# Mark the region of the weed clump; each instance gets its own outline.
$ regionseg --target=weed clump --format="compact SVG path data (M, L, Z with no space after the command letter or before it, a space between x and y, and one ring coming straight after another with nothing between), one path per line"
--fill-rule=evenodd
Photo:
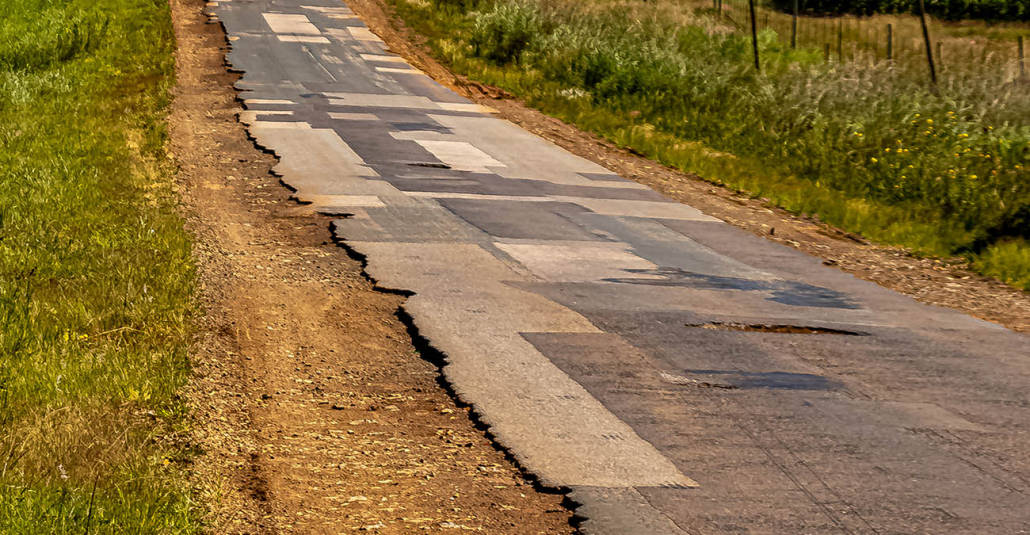
M532 4L518 1L514 2L497 4L490 10L477 16L470 34L470 42L476 55L500 63L516 63L524 52L531 47L544 31L538 9Z
M0 18L0 58L0 70L10 71L39 70L73 59L94 49L102 40L107 27L107 19L105 13L80 9L66 9L51 7L27 17L11 17Z

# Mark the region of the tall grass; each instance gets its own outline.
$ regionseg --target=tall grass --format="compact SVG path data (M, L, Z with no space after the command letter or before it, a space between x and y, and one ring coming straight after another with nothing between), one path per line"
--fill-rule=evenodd
M164 152L163 115L173 74L173 41L167 3L161 0L4 0L0 5L0 533L182 533L196 530L189 491L179 467L186 455L176 436L185 423L176 392L186 379L192 271L188 240L176 211L171 169Z
M759 34L763 73L753 69L749 35L728 31L713 15L675 1L598 0L586 3L558 0L483 1L468 11L420 0L394 0L400 14L429 37L437 53L457 70L520 95L532 105L670 165L770 200L792 211L806 213L880 241L903 245L925 254L971 256L981 270L1030 289L1020 254L990 254L993 246L1004 241L1006 250L1025 247L1030 234L1030 107L1027 86L977 64L950 67L937 93L928 86L924 73L893 63L824 63L822 49L791 49L769 28Z
M920 18L911 15L892 13L872 15L800 16L797 21L796 40L799 46L826 52L832 61L856 62L868 64L888 59L888 24L891 28L891 55L896 67L928 76L925 45ZM970 63L977 63L979 69L997 69L1004 79L1010 79L1018 74L1018 37L1030 35L1030 24L1017 22L947 21L928 16L927 20L937 69L948 71L954 66L961 71L967 70ZM748 0L718 0L718 11L712 7L712 0L665 0L675 2L680 13L701 12L715 19L721 31L732 31L746 33L750 31ZM794 21L789 9L785 11L773 8L774 0L756 4L756 22L760 30L771 30L783 45L790 45Z

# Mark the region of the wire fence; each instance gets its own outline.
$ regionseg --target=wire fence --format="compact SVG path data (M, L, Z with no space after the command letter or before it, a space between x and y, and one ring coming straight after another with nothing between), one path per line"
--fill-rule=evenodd
M713 11L726 28L745 33L754 32L756 41L764 43L771 38L780 46L803 50L819 55L827 62L871 64L888 60L901 67L925 70L928 80L936 83L935 76L956 68L968 73L970 68L990 70L1007 81L1028 80L1024 41L1030 39L1026 24L1012 23L989 26L980 22L943 22L926 14L922 19L919 15L823 16L777 10L758 0L691 0L696 7Z

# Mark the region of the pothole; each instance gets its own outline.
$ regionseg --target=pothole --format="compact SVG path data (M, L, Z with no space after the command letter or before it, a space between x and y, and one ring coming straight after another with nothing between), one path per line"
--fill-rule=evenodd
M724 383L705 381L683 376L660 372L660 377L665 381L672 384L684 386L693 386L701 388L734 389L737 388L735 385Z
M843 387L839 381L815 374L779 371L755 371L733 370L695 369L686 371L688 375L676 375L660 371L660 376L663 381L676 385L715 389L760 389L821 391L838 390Z
M407 162L407 166L421 167L443 169L451 169L451 166L443 163L431 162Z
M712 330L768 333L791 334L824 334L854 336L865 336L869 333L824 327L812 326L805 326L778 324L752 324L729 322L710 322L695 324L686 324L687 327Z

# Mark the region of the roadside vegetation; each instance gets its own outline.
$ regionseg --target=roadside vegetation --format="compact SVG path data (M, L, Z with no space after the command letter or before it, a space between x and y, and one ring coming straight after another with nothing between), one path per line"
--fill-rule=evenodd
M1030 290L1030 84L1014 79L1011 71L983 61L950 62L936 91L928 83L924 64L881 60L827 61L822 47L791 47L769 26L759 33L762 73L755 73L749 35L727 26L725 19L691 1L573 0L391 0L401 18L427 38L436 55L458 72L516 94L535 107L663 163L762 198L793 212L807 214L880 242L904 246L919 254L966 257L977 270Z
M192 270L188 240L176 211L172 169L164 150L164 113L173 76L173 38L167 4L164 0L3 0L0 4L0 533L182 533L196 530L188 483L179 468L187 453L177 439L185 425L184 407L175 394L187 378Z

